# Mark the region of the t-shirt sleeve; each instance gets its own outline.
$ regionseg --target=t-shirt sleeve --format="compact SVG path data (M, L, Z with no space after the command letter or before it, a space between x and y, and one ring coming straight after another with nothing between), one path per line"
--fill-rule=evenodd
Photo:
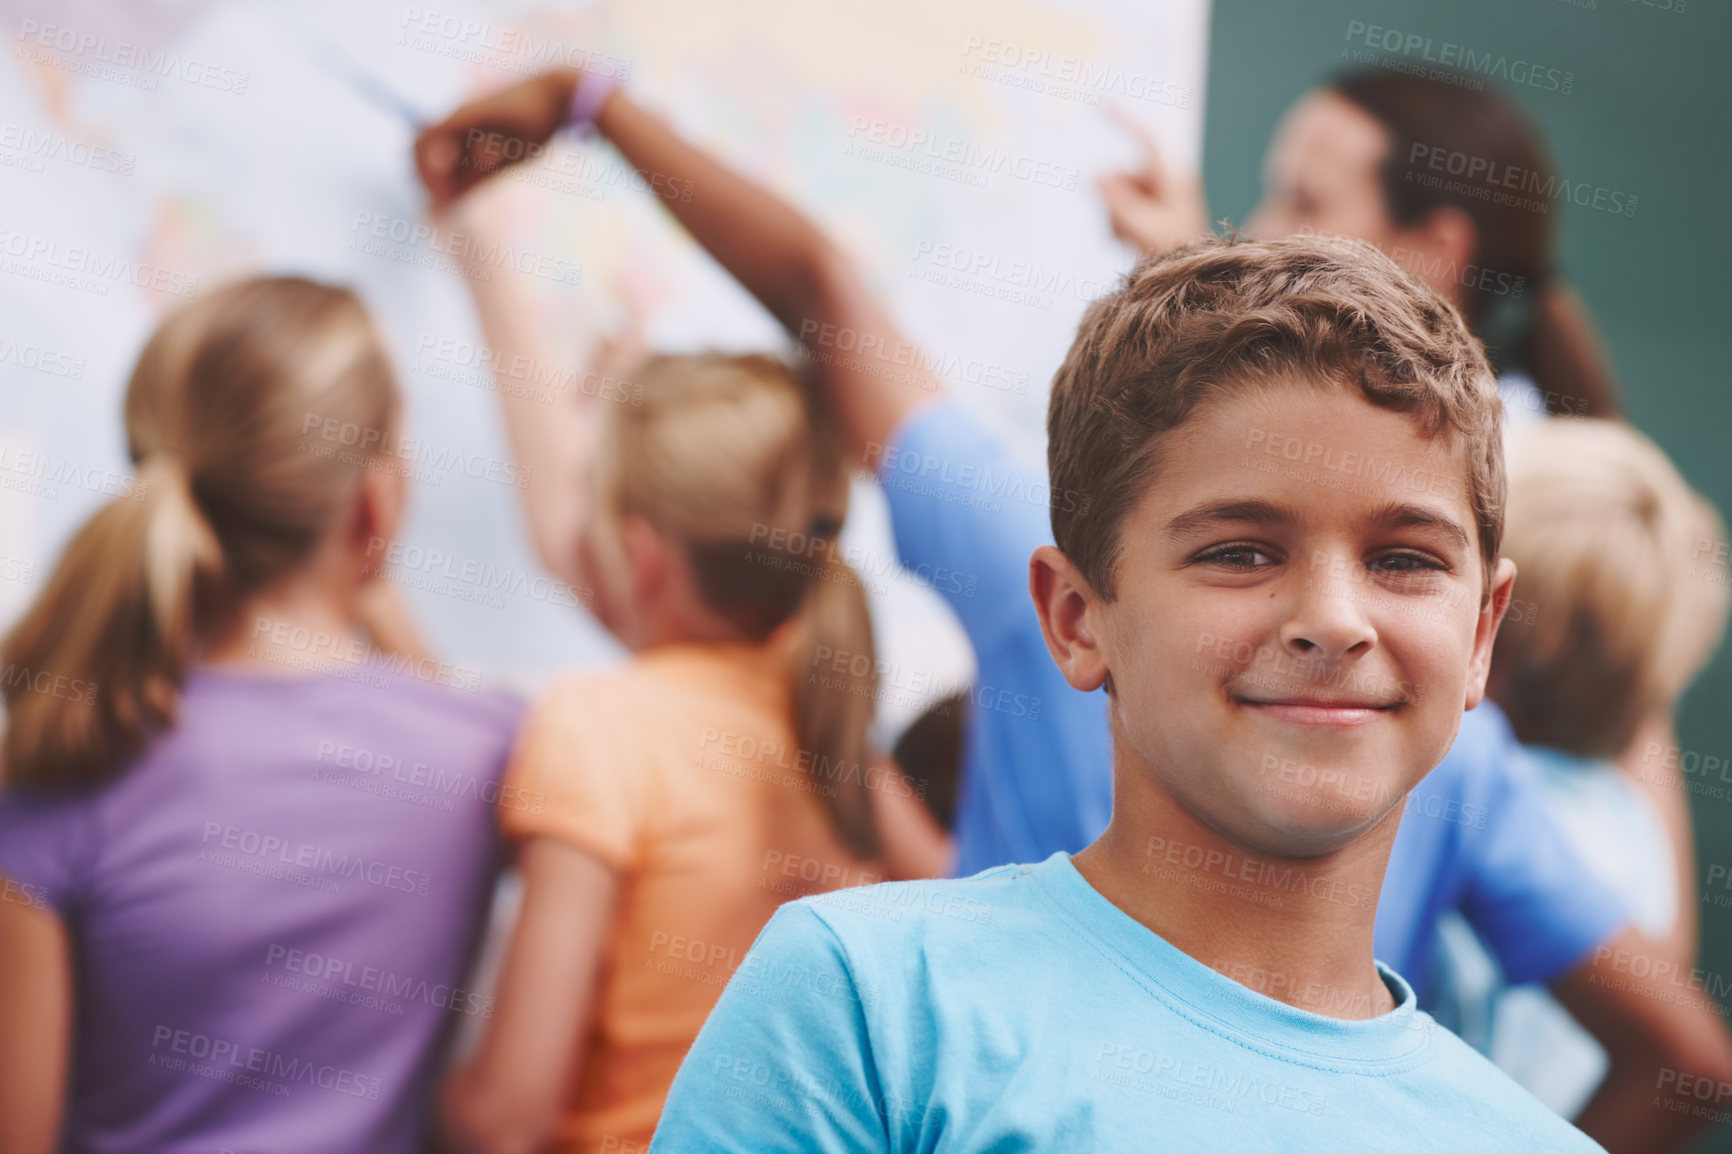
M0 795L0 899L66 916L86 887L93 841L90 835L90 802L82 798L51 797L20 792Z
M654 721L636 708L614 678L603 675L582 675L557 682L528 712L507 768L504 794L513 800L499 809L501 829L512 838L551 837L590 854L614 870L627 871L636 863L653 802L655 766L643 736Z
M1548 983L1575 967L1630 920L1623 900L1584 865L1547 807L1543 789L1512 739L1488 748L1487 756L1498 758L1497 772L1481 777L1462 845L1467 879L1461 910L1499 961L1510 984Z
M881 1154L888 1149L885 1102L870 1048L865 1014L871 991L858 983L840 940L816 912L799 902L783 906L764 929L710 1015L673 1082L651 1148L652 1154L710 1151L747 1153L824 1151L828 1154Z
M881 457L877 476L890 508L895 542L902 565L943 597L957 615L977 652L991 647L1015 623L1014 613L1035 621L1035 612L1028 588L1028 561L1035 547L1052 542L1050 503L1066 499L1050 491L1044 469L1015 455L1001 437L980 418L955 401L940 401L917 408L898 428Z

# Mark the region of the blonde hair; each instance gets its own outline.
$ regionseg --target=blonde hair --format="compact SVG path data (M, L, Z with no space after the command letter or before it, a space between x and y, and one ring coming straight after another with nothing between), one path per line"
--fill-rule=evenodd
M594 465L600 517L640 516L684 542L704 603L749 639L760 642L789 620L798 622L788 674L801 765L809 772L839 839L860 858L875 858L881 850L865 781L866 737L876 691L876 658L867 606L860 580L831 545L847 513L850 480L836 427L814 389L774 356L707 354L653 357L633 378L641 388L641 404L610 406ZM817 655L848 654L846 674L827 663L818 677Z
M173 724L181 687L200 644L230 624L244 600L302 564L358 490L371 454L318 452L336 447L306 433L331 421L386 437L399 411L399 394L382 340L360 300L347 290L295 278L253 278L226 286L176 312L157 329L141 353L129 381L124 417L136 482L87 521L67 546L45 588L0 648L8 719L0 749L7 784L66 789L101 781L120 769L156 733ZM86 686L77 693L37 693L30 678L45 674Z
M1587 757L1612 757L1624 752L1646 714L1672 704L1711 657L1725 631L1729 600L1723 523L1712 505L1691 489L1660 448L1629 426L1606 420L1542 421L1512 442L1504 551L1518 565L1517 593L1533 611L1504 621L1495 652L1508 686L1498 697L1519 739Z

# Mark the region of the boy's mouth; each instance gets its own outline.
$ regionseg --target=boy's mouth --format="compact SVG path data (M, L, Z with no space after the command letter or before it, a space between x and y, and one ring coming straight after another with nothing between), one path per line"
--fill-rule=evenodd
M1401 703L1348 698L1334 698L1315 696L1294 696L1269 699L1239 698L1238 702L1265 716L1295 724L1351 727L1366 724L1394 711Z

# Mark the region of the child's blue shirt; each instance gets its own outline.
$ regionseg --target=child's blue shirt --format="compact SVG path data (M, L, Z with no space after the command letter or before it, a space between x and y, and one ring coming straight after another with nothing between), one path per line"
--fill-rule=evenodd
M1379 971L1398 1008L1380 1016L1352 1020L1315 1013L1263 996L1182 952L1105 900L1060 852L1037 865L1001 867L965 880L887 884L793 902L777 913L735 974L673 1083L651 1151L813 1152L1160 1151L1181 1154L1382 1150L1532 1154L1600 1150L1418 1008L1410 986L1387 968ZM1307 990L1307 1003L1354 1009L1327 990Z

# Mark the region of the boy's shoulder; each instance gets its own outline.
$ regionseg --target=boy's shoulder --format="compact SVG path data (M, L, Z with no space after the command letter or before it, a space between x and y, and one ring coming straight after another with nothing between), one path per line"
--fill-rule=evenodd
M1037 958L1042 949L1058 948L1066 937L1055 916L1036 894L1038 864L996 867L967 878L890 882L809 896L785 903L775 913L730 981L729 990L805 1007L803 1013L825 1017L856 1008L883 1027L900 1033L966 1006L999 1005L1005 985L1032 964L1039 973L1056 973L1058 960Z
M1040 865L1016 864L993 867L968 877L889 882L828 892L800 899L796 904L805 907L846 945L880 950L901 948L919 941L963 937L977 944L991 927L1011 933L1028 921L1051 917L1035 893Z
M1430 1077L1430 1090L1441 1115L1450 1118L1465 1133L1499 1134L1509 1139L1510 1148L1576 1154L1605 1154L1604 1148L1541 1102L1485 1056L1450 1031L1438 1025L1426 1014L1416 1015L1431 1028L1431 1059L1424 1068Z
M814 964L848 974L863 987L873 988L887 982L913 997L910 979L934 996L943 987L953 996L966 996L967 989L951 989L950 974L971 973L970 985L992 985L994 962L1013 946L1025 959L1032 947L1062 939L1065 930L1037 893L1040 864L999 866L965 878L888 882L807 896L782 905L763 932L742 970L779 964ZM954 971L949 963L964 956L981 960L976 964Z

